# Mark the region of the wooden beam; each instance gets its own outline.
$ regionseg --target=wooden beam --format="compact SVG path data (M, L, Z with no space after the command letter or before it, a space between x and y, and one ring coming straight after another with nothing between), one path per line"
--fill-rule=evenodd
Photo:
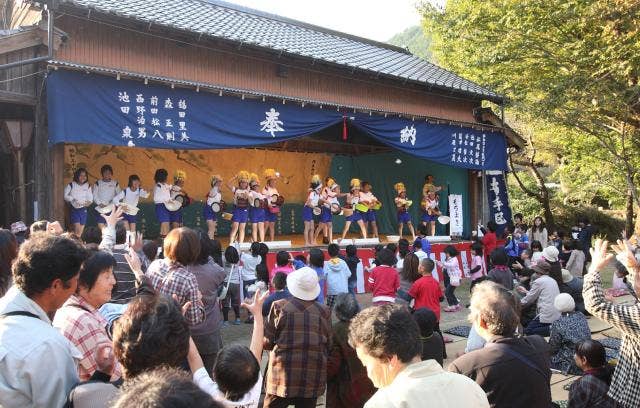
M30 95L0 90L0 102L19 104L22 105L35 106L37 101L35 97Z
M15 51L27 48L38 46L43 44L43 40L39 33L40 29L33 29L25 31L19 32L0 38L0 54L4 54Z

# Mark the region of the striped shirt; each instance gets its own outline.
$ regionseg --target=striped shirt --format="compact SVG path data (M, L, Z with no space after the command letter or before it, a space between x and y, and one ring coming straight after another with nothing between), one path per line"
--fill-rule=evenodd
M619 360L615 370L609 390L608 395L619 404L624 407L640 407L640 356L638 352L640 348L640 304L636 301L633 305L623 304L616 304L605 299L600 273L591 271L584 276L583 296L586 310L596 317L612 325L621 332L622 340Z
M116 280L116 285L114 285L112 292L112 298L109 303L125 304L131 301L136 295L136 278L134 273L126 261L125 256L128 252L125 245L115 245L112 250L112 254L116 261L116 266L113 270L113 273Z

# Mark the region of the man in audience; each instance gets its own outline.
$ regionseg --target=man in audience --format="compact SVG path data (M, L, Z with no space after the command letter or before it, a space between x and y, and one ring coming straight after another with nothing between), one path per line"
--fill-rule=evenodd
M72 240L47 234L36 234L22 246L13 267L14 285L0 301L0 407L58 407L62 406L70 389L78 382L77 361L82 355L59 331L52 327L50 318L76 290L80 266L87 256L86 250Z
M432 359L421 362L422 348L417 324L413 320L409 312L403 307L388 304L368 308L359 313L351 322L349 334L349 344L355 348L358 357L366 368L369 377L378 390L370 400L365 404L365 408L388 408L392 407L415 408L429 406L444 408L472 407L477 408L488 407L487 397L481 388L471 380L460 375L444 371L438 362Z
M544 338L537 335L516 338L516 330L519 324L518 305L511 292L495 282L486 281L474 286L471 302L469 319L481 337L487 341L484 347L461 356L449 365L449 371L464 374L477 382L486 393L492 407L533 408L547 408L551 406L550 377L551 379L549 347Z
M557 282L550 276L551 266L548 262L541 260L531 268L538 276L532 283L529 291L520 286L516 289L525 295L520 301L523 308L536 303L536 317L528 323L524 330L525 335L530 335L537 334L543 336L550 336L550 325L560 318L560 312L555 308L554 303L555 299L560 292Z
M318 397L324 393L326 387L327 371L327 360L331 335L330 308L315 301L320 292L317 272L309 267L303 267L287 275L287 287L292 296L291 298L279 300L273 303L264 328L264 349L271 350L267 376L266 395L264 401L264 408L285 408L293 404L297 408L315 408Z

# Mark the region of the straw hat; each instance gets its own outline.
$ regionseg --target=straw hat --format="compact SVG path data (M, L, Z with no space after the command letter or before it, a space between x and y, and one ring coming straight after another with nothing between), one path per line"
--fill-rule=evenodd
M559 253L558 249L554 246L547 246L542 252L543 258L547 260L549 262L557 262Z
M406 189L404 184L405 183L399 182L394 185L394 188L398 194L399 194L404 191L406 191Z
M316 271L309 267L303 267L287 275L287 289L294 297L311 302L317 298L321 291L318 278Z
M186 180L187 176L185 171L183 170L176 170L174 174L174 179L175 181L182 180Z
M275 170L276 169L270 168L268 168L264 170L264 177L265 177L267 181L274 179L276 179L280 177L280 173Z
M237 176L238 182L249 182L251 175L248 171L242 170L238 172Z
M571 295L567 293L561 293L555 297L554 302L554 307L561 313L567 313L575 311L575 302Z
M355 189L360 189L361 185L361 183L360 179L354 178L350 180L350 187L352 190Z

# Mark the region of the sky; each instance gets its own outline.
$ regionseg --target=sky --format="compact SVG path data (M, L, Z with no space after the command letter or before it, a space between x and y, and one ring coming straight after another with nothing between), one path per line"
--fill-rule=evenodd
M388 40L395 34L420 23L420 17L415 6L421 0L323 0L319 1L299 0L225 0L228 2L275 14L358 36L384 42Z

